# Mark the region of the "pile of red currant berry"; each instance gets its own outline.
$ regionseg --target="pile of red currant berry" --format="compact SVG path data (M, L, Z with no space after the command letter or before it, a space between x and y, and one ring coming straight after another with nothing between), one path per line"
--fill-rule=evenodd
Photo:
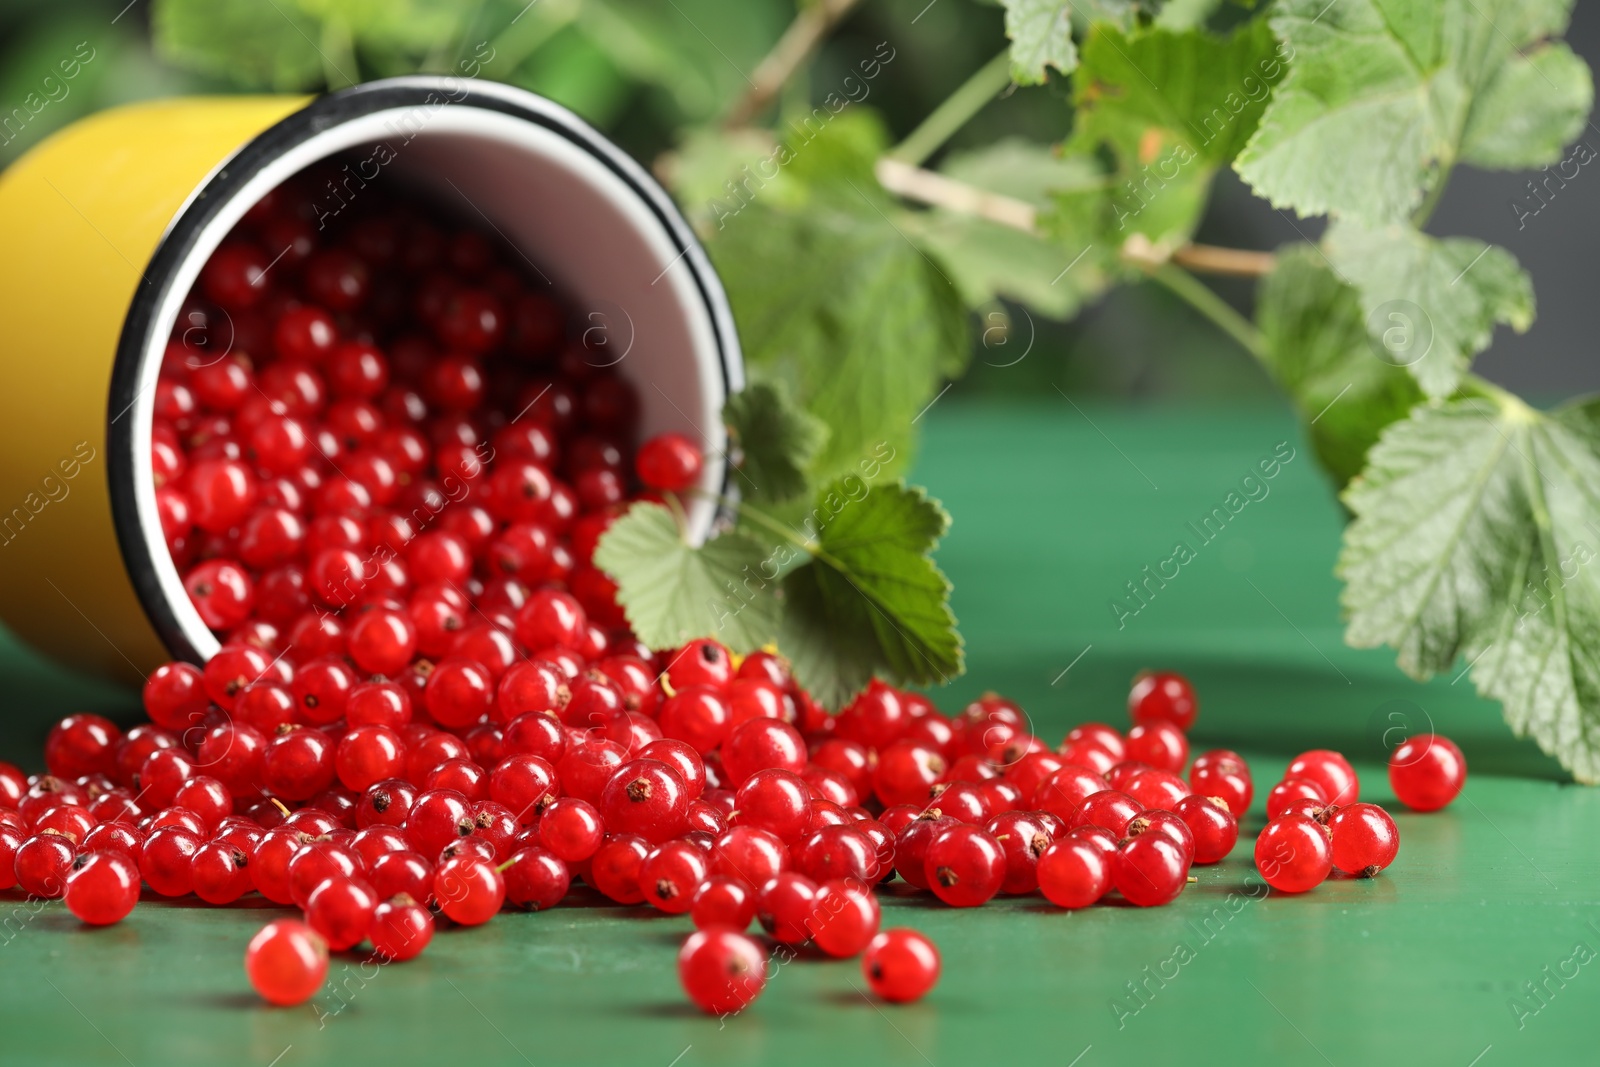
M685 491L699 479L702 457L692 441L669 433L634 447L637 400L604 359L570 338L564 307L520 272L516 256L479 231L369 190L322 232L313 221L317 173L291 182L255 206L206 266L175 330L156 393L151 453L166 540L197 611L223 644L204 667L172 662L149 676L142 698L151 721L126 731L95 715L70 715L49 733L42 776L0 764L0 888L59 898L85 923L117 923L148 892L226 905L253 893L303 915L269 922L246 948L246 974L267 1001L292 1005L317 994L332 953L367 946L383 962L416 957L441 921L471 927L510 909L545 910L567 899L575 879L612 901L690 917L696 929L678 956L685 992L709 1013L739 1012L761 992L779 948L861 959L868 984L886 1001L916 1000L939 979L939 952L915 930L882 928L876 887L896 879L958 908L1034 891L1066 909L1088 906L1113 892L1137 906L1165 905L1183 891L1192 864L1215 864L1233 849L1253 790L1245 761L1221 750L1187 761L1196 698L1181 675L1148 674L1135 681L1127 735L1101 723L1078 726L1052 749L1014 703L991 694L946 718L926 698L876 682L835 715L815 704L773 650L737 656L709 637L656 653L633 638L607 577L590 563L597 538L631 501ZM1372 875L1393 859L1398 838L1382 809L1356 802L1356 776L1335 753L1305 754L1273 792L1256 855L1273 886L1305 889L1338 868ZM1402 801L1424 810L1449 803L1466 772L1455 746L1434 737L1398 749L1392 781Z

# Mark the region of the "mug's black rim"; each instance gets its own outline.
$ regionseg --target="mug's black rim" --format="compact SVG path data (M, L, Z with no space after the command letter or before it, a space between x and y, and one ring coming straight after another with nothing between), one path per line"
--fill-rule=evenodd
M732 394L737 378L738 346L726 297L690 227L665 192L630 157L576 115L536 95L509 86L475 86L466 79L407 77L367 83L320 97L253 138L213 172L170 225L153 254L125 318L114 359L107 408L108 477L113 522L124 563L145 614L171 656L199 664L204 658L185 632L159 578L141 522L135 490L136 420L120 418L136 402L143 363L158 311L170 293L178 267L193 255L199 236L250 179L289 150L344 123L387 109L423 106L473 107L507 114L552 131L589 154L622 180L665 228L710 315L725 394ZM723 496L731 496L731 471L724 469Z

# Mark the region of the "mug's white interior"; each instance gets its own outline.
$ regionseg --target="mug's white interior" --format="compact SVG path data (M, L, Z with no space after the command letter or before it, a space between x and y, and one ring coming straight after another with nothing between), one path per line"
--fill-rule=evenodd
M739 388L737 355L726 361L718 346L714 312L685 262L681 246L639 193L597 157L562 134L507 114L464 105L381 110L337 125L293 147L253 176L200 234L192 254L182 264L155 321L133 410L135 442L150 441L154 391L166 340L203 264L249 207L290 176L313 163L349 149L367 160L360 146L388 146L371 184L393 181L427 193L465 218L487 220L546 276L575 312L575 331L586 331L595 362L611 363L635 387L641 404L640 439L672 429L701 442L706 457L701 486L714 493L724 484L726 437L720 414L728 387ZM148 446L135 449L135 486L140 518L161 586L193 648L207 658L220 646L191 604L165 545L156 506ZM690 533L698 541L708 532L717 507L702 497L689 506ZM375 174L369 165L357 177Z

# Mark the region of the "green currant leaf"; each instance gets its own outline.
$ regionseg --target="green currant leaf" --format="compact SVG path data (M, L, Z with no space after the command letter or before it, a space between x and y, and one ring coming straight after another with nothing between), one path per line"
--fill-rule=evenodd
M155 50L173 63L228 80L245 88L292 92L324 85L324 61L315 44L322 33L321 22L293 3L271 4L240 0L157 0L151 10L152 32Z
M973 215L938 209L910 216L906 230L936 260L971 308L991 307L998 298L1013 299L1051 318L1066 319L1109 286L1112 274L1100 255L1073 262L1090 237L1075 234L1069 239L1056 224L1049 236L1035 235ZM1041 213L1052 214L1057 198L1076 192L1103 197L1106 182L1100 166L1092 159L1060 155L1045 147L1017 139L1005 139L983 149L950 155L940 170L958 181L1026 203Z
M1344 278L1359 290L1370 330L1381 340L1398 338L1391 347L1395 362L1405 365L1430 397L1441 398L1454 393L1473 357L1489 345L1496 324L1507 324L1519 332L1527 331L1535 315L1531 280L1508 251L1470 238L1433 238L1404 223L1373 229L1352 222L1337 221L1329 228L1323 243L1328 257Z
M1285 71L1268 27L1259 20L1246 23L1226 38L1199 31L1177 32L1157 28L1125 33L1108 24L1096 24L1083 46L1081 66L1073 84L1078 119L1068 149L1079 153L1108 152L1113 162L1108 195L1097 198L1107 237L1119 245L1135 232L1160 245L1176 246L1189 239L1204 210L1212 178L1254 132L1272 87Z
M1279 250L1276 269L1262 280L1257 297L1257 320L1265 339L1267 367L1289 395L1308 431L1321 463L1340 487L1361 471L1369 451L1385 427L1404 418L1425 397L1413 377L1391 361L1390 354L1369 336L1359 294L1339 279L1318 249L1310 245L1298 245Z
M970 355L965 312L958 292L936 263L913 243L902 224L906 216L871 176L885 141L880 123L861 108L849 108L812 136L799 132L773 161L782 181L750 183L711 211L717 220L707 246L726 284L748 362L760 379L782 381L800 406L829 426L829 436L812 468L819 481L853 470L885 444L908 455L913 421L936 394L944 377L959 374Z
M1011 41L1012 78L1020 85L1036 85L1046 81L1046 68L1052 67L1064 74L1070 74L1078 66L1078 54L1072 38L1072 5L1062 0L1002 0L1005 11L1005 27L1007 36Z
M666 111L671 119L706 120L722 112L751 85L750 76L793 16L792 5L774 0L672 0L583 0L577 15L577 27L627 77L654 88L641 101L648 107Z
M593 562L618 584L617 598L634 632L653 649L674 648L695 637L714 636L737 652L748 652L772 641L777 633L780 606L771 551L751 538L736 532L726 532L697 547L686 542L672 511L661 505L640 501L613 523L597 544Z
M869 486L859 478L846 478L820 491L814 508L816 559L784 577L785 608L778 646L790 658L798 681L826 706L841 707L875 675L898 684L943 684L963 671L963 647L949 604L950 584L930 556L948 526L948 514L920 488L908 488L902 483Z
M1397 222L1417 208L1451 164L1459 160L1497 167L1532 167L1556 161L1563 143L1583 127L1592 101L1592 88L1585 66L1566 49L1542 43L1565 30L1572 0L1311 0L1280 0L1271 22L1291 61L1255 136L1235 163L1242 178L1274 205L1311 216L1333 212L1367 223Z
M729 397L722 413L736 446L741 492L755 501L783 502L800 495L807 489L809 467L828 436L828 426L796 405L780 383L756 382Z
M1584 783L1600 782L1600 568L1595 565L1600 533L1600 468L1593 403L1547 416L1510 397L1497 401L1471 398L1418 410L1383 433L1366 472L1350 484L1344 498L1356 518L1347 529L1338 570L1346 582L1347 642L1356 647L1392 646L1402 668L1420 680L1449 669L1464 656L1478 691L1502 702L1507 720L1519 735L1530 735Z
M1550 43L1510 58L1486 87L1470 115L1462 136L1461 159L1487 168L1528 169L1558 161L1565 147L1583 131L1593 98L1592 76L1587 64L1562 43Z

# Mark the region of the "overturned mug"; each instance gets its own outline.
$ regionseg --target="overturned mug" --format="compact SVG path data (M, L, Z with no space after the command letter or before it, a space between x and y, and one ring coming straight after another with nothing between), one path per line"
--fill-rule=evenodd
M317 214L337 214L348 196L385 174L426 196L469 206L543 269L580 315L617 333L618 371L640 395L640 433L684 432L707 442L702 488L721 493L728 475L720 411L727 394L742 387L741 353L722 285L682 216L644 169L574 114L538 96L506 86L462 78L409 77L370 83L315 99L280 97L189 98L127 106L97 114L51 136L0 175L0 289L8 309L0 399L0 616L21 639L64 663L132 682L167 657L204 661L219 645L190 602L161 532L150 455L154 388L169 335L203 264L249 208L290 176L333 155L354 155ZM699 499L689 513L691 535L705 536L715 505Z

